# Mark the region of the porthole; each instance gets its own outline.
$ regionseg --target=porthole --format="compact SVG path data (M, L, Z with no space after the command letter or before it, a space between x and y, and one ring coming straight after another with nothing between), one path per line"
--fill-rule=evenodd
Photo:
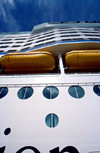
M8 88L6 87L0 87L0 99L6 96L8 92Z
M48 127L53 128L57 126L59 121L59 119L57 115L52 113L50 114L48 114L45 119L45 122Z
M79 86L74 85L74 86L69 87L68 91L71 96L75 98L82 98L83 97L85 93L83 88Z
M44 97L48 99L53 99L57 97L59 93L59 91L57 87L53 86L46 86L48 87L44 88L43 93Z
M11 131L11 128L6 128L4 132L5 135L9 135Z
M93 91L94 91L96 95L100 96L100 85L96 85L93 87Z
M20 99L26 99L32 96L33 92L33 88L31 87L24 87L20 89L17 94Z

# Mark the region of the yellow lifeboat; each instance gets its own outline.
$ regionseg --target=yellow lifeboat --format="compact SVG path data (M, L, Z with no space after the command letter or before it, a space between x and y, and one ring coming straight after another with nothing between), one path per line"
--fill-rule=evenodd
M1 67L5 73L16 73L14 74L21 73L46 73L50 72L55 69L56 65L55 57L50 53L45 51L40 51L42 52L33 51L35 52L19 53L10 53L2 57L0 60Z
M65 63L66 71L69 72L83 72L87 71L85 72L91 71L89 72L94 71L100 71L100 50L78 50L74 51L68 52L65 54Z

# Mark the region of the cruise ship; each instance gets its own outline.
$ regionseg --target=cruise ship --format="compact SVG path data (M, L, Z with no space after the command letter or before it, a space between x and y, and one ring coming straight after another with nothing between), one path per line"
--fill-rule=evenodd
M100 153L100 102L100 23L94 22L63 22L59 23L45 23L35 26L32 31L13 33L1 33L0 36L0 153Z

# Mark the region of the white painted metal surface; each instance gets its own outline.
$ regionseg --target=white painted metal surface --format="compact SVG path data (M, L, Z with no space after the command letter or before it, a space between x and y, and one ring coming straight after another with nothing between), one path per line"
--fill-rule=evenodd
M99 132L100 126L99 120L100 112L100 97L96 95L93 91L93 87L95 84L99 84L100 78L100 74L82 75L83 74L77 75L72 75L74 74L68 75L57 75L35 76L21 76L15 77L11 76L7 77L1 76L0 82L0 86L7 86L9 90L8 94L4 98L0 99L0 147L6 146L4 153L15 153L21 148L25 146L33 146L37 148L41 153L46 153L55 148L59 146L60 150L67 146L73 146L77 148L80 153L88 153L91 151L100 151L100 130ZM85 94L83 98L77 99L70 96L68 92L68 88L72 85L80 85L85 90ZM33 87L34 91L33 95L29 99L23 100L19 99L17 95L18 90L24 86L29 86ZM59 90L59 95L54 99L46 99L43 95L43 89L49 85L56 86ZM53 113L57 114L59 118L59 122L56 128L48 128L45 122L45 118L49 113ZM11 133L8 135L4 135L4 131L7 127L11 128ZM32 153L32 150L29 150L28 153Z
M93 89L94 85L100 85L100 73L86 73L88 74L83 73L65 74L62 61L60 56L59 65L60 63L60 69L61 73L40 75L0 75L0 87L8 87L8 94L4 97L0 99L0 150L4 153L34 153L32 152L39 153L64 153L63 149L69 146L73 146L77 149L79 153L99 153L100 151L100 96L96 95ZM48 99L43 96L43 89L48 86L53 86L58 87L59 93L57 97L53 99ZM68 91L70 87L75 85L79 86L83 88L85 93L82 98L75 98L70 95ZM28 86L33 88L34 91L32 96L27 99L18 99L18 91L23 87L28 87ZM56 114L59 119L58 126L50 128L46 124L45 119L48 114ZM10 127L11 131L5 134L5 130L9 129ZM34 150L35 147L37 151L33 151ZM75 153L74 151L69 153ZM91 32L93 30L90 28Z

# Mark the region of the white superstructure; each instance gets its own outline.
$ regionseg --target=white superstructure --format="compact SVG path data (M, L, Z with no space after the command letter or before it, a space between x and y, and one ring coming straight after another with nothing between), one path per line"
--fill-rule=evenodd
M66 68L63 61L63 57L66 52L74 50L100 50L100 23L46 23L41 25L36 26L31 32L14 34L1 34L0 39L0 55L1 57L11 52L21 52L42 51L42 50L50 52L58 57L58 63L57 70L51 73L35 74L1 74L0 79L0 149L1 153L69 153L100 153L100 125L99 121L100 111L100 71L96 72L86 72L66 73Z

